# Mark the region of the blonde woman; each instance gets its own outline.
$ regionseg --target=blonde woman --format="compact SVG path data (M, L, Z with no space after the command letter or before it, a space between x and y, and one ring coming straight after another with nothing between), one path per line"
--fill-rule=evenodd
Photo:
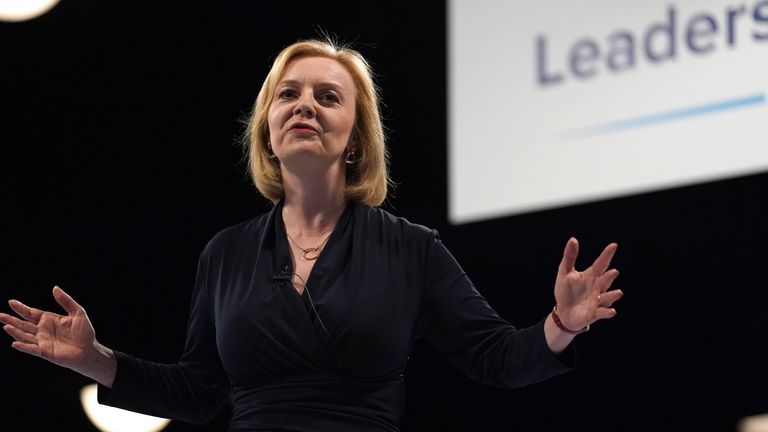
M609 266L617 245L609 244L591 267L581 272L574 270L579 245L575 239L568 240L555 282L553 309L534 326L519 330L500 317L476 289L434 231L377 208L386 197L389 184L385 138L379 112L379 98L368 63L357 51L325 41L308 39L287 47L277 56L256 101L247 133L248 155L253 181L261 193L275 203L271 211L222 230L212 238L200 255L183 356L175 364L159 364L108 348L99 342L84 309L57 286L52 294L67 314L63 315L31 308L13 299L8 303L17 316L0 314L5 329L14 339L13 348L76 371L99 382L99 402L130 410L200 424L208 422L232 396L230 431L398 431L404 407L403 370L416 339L426 338L444 357L478 382L513 388L546 379L573 368L572 340L596 321L615 316L613 304L623 293L610 287L619 272Z

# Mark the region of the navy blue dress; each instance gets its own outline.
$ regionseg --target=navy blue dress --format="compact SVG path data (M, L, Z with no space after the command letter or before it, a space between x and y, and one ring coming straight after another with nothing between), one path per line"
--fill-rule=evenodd
M404 408L403 372L415 341L423 336L451 363L481 384L512 388L541 381L571 369L575 360L572 347L556 357L546 346L542 322L525 329L517 329L499 316L488 304L441 241L437 232L379 209L350 201L330 236L307 281L307 287L301 295L290 285L291 258L279 201L271 211L218 232L200 254L183 356L174 364L160 364L117 352L117 373L112 389L99 385L99 403L200 425L211 420L231 397L232 407L229 431L364 432L398 431Z

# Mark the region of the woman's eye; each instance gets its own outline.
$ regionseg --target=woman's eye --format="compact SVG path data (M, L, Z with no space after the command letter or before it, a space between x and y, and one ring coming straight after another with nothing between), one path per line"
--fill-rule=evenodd
M290 98L295 97L296 93L295 90L291 89L285 89L281 91L280 91L278 95L280 99Z
M328 102L339 102L339 98L338 97L335 93L329 92L328 93L324 93L322 96L322 100Z

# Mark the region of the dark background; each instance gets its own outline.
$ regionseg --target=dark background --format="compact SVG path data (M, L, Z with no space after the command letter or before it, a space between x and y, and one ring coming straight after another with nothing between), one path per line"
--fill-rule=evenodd
M47 15L25 23L0 23L0 91L3 201L2 298L16 298L33 306L60 311L49 291L57 283L85 307L103 344L153 360L173 362L181 352L197 256L216 231L265 211L269 205L249 183L239 142L244 122L274 55L285 45L324 30L350 42L372 62L382 90L393 177L400 184L383 207L409 220L439 229L443 240L499 314L520 327L542 320L552 307L554 275L567 237L576 236L583 245L577 268L583 269L609 241L620 243L614 265L622 271L615 285L625 291L616 319L599 323L576 340L580 363L575 371L523 389L508 390L478 385L447 364L428 345L417 343L407 370L407 407L402 430L523 431L662 431L685 430L735 431L740 417L768 412L766 361L767 234L766 173L453 227L447 222L446 125L446 5L441 2L289 2L65 0ZM0 351L4 425L16 418L30 430L94 430L79 405L78 392L90 380L9 348ZM200 427L173 421L166 431L224 431L228 415L224 411L213 423Z

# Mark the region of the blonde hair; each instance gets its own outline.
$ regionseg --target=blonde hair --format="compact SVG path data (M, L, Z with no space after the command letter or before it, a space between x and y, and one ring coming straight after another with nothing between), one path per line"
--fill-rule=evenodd
M309 39L293 43L282 50L275 59L259 93L247 124L244 140L250 174L253 182L260 193L273 202L279 201L284 195L279 160L270 157L268 146L269 139L268 114L276 87L289 62L300 57L319 56L334 59L344 66L351 74L357 90L355 123L349 140L354 143L354 164L346 164L346 198L372 206L378 206L386 199L388 187L392 184L388 172L388 153L386 148L384 129L379 110L379 90L374 82L371 66L359 52L346 46L342 46L330 40Z

